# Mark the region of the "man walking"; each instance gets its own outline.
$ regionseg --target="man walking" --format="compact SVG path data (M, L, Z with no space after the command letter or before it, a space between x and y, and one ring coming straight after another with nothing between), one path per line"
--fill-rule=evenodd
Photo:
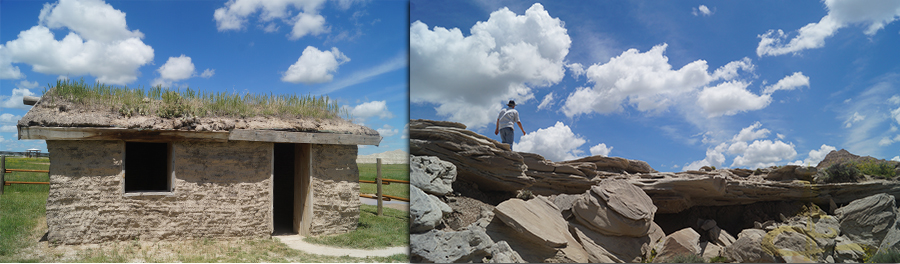
M523 137L526 134L519 119L518 111L514 109L516 105L514 100L510 100L507 105L509 107L501 110L498 117L497 121L497 125L495 131L495 135L500 134L502 143L509 144L511 151L513 146L514 140L514 123L517 124L520 129L523 133Z

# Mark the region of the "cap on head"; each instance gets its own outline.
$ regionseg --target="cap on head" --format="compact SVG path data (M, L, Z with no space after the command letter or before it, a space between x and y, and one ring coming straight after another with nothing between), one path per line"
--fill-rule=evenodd
M507 105L510 106L514 107L516 104L514 100L510 100Z

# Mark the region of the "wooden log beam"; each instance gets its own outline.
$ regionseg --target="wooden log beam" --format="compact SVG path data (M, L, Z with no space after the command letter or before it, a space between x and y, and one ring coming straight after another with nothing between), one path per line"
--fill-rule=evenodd
M408 184L411 182L403 180L387 179L382 179L382 181L387 182L401 183Z
M23 104L26 105L34 105L42 98L40 97L28 96L24 96L23 99Z
M358 181L361 183L367 183L376 184L376 181L360 180ZM390 182L383 182L385 183L381 183L384 185L390 185Z
M377 197L375 195L371 194L366 194L360 193L360 197L370 198L373 199L377 199ZM383 200L388 201L389 201L392 199L384 195Z
M60 140L122 140L140 142L160 142L184 140L210 142L227 142L229 133L225 131L218 132L206 131L153 130L130 129L120 128L78 127L18 127L19 139Z
M383 195L383 197L390 198L390 199L394 199L408 202L411 201L407 198L401 197L389 195Z
M230 132L228 140L253 141L273 142L282 143L301 143L324 144L355 145L379 145L382 138L381 136L348 134L326 133L295 132L264 130L256 130L236 129Z

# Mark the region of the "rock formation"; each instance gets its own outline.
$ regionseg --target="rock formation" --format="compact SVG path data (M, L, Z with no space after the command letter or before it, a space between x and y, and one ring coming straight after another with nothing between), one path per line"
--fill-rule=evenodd
M442 219L432 224L411 224L411 248L414 261L531 262L664 262L688 255L733 262L859 262L871 256L873 250L900 249L900 229L897 225L898 211L895 200L900 194L900 182L889 178L866 177L861 182L839 183L822 183L818 178L827 172L821 167L787 166L755 169L715 169L707 167L698 171L658 172L642 161L596 156L561 162L550 161L537 154L510 151L507 145L465 129L464 125L451 122L423 120L410 120L411 167L421 178L413 182L417 187L438 189L428 193L418 190L425 199L418 199L440 214ZM702 218L683 218L674 225L666 220L676 214L701 210L724 213L729 210L711 210L702 208L756 208L761 206L775 206L765 217L736 226L722 221L734 218L711 214ZM822 163L856 161L853 155L843 150L830 153ZM667 225L672 233L668 234L658 225L658 220ZM458 177L449 177L454 167Z

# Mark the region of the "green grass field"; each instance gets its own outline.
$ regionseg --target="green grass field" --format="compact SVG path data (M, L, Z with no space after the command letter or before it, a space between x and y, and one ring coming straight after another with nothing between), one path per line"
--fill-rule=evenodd
M348 248L374 249L409 245L409 212L384 207L382 217L377 216L377 206L367 205L361 205L360 210L360 217L358 229L352 232L338 235L313 237L307 237L303 240L312 243Z
M48 185L15 184L8 186L0 186L5 189L0 201L0 246L0 262L4 262L23 248L31 244L30 240L36 241L33 231L45 215L45 205L49 189ZM49 170L49 158L32 158L6 157L6 168L15 169ZM47 173L14 172L5 174L5 181L19 181L46 182L50 179Z
M382 164L382 177L385 179L392 179L409 181L409 167L405 164ZM392 183L389 185L383 185L382 188L383 194L396 196L400 197L409 198L409 184ZM360 180L365 180L374 181L376 178L376 164L358 164ZM365 183L360 183L360 193L369 194L376 194L376 184Z

